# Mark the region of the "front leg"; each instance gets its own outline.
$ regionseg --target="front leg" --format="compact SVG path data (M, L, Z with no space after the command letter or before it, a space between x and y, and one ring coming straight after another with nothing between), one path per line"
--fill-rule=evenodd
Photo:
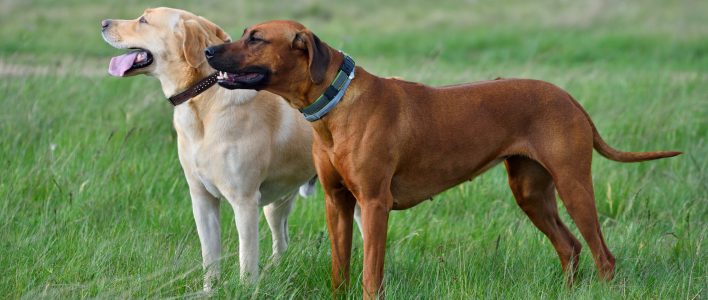
M258 228L259 213L258 206L258 202L260 198L260 192L256 192L249 194L237 194L225 195L234 210L235 216L235 220L239 238L239 253L240 275L242 281L248 283L255 283L258 278L259 247Z
M364 257L363 280L363 294L364 299L376 299L379 297L383 298L383 290L384 262L386 246L388 221L389 213L391 209L392 198L389 193L387 196L371 198L365 198L360 201L364 236Z
M352 242L352 234L354 206L356 202L354 198L351 194L345 187L341 187L329 189L325 188L326 214L327 226L330 237L332 257L332 287L335 292L340 288L348 286L350 278L350 265Z
M384 297L383 283L385 254L386 248L389 214L393 207L394 200L391 190L392 172L395 168L385 163L394 161L391 159L383 159L385 160L369 164L370 168L366 168L344 174L343 176L348 184L354 187L353 192L361 211L361 230L363 231L364 249L363 284L363 299L376 299ZM346 170L356 169L351 167Z
M221 251L220 234L219 200L213 196L200 184L195 182L189 181L189 188L192 201L192 207L201 246L201 250L203 261L203 267L205 271L203 287L205 292L210 293L216 280L218 280L220 273L220 255Z
M313 147L313 154L316 170L325 194L326 215L328 232L330 237L332 261L332 287L335 294L341 288L348 286L350 277L350 265L352 241L352 232L354 208L356 201L352 194L341 182L342 178L336 171L330 161L326 153L318 147Z

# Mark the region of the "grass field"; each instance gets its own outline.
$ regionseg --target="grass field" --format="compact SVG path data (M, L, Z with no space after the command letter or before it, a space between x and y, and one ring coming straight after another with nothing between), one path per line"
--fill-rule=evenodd
M202 279L200 252L187 187L178 162L170 108L155 79L144 76L121 79L107 77L108 58L121 52L103 43L99 33L101 18L137 18L145 7L166 5L187 9L218 23L235 38L249 24L282 17L302 21L332 46L345 50L372 73L434 84L446 84L502 77L542 78L566 89L586 107L607 143L624 150L682 150L684 156L639 164L619 164L595 155L593 169L598 211L608 245L617 258L617 277L612 283L599 282L588 248L584 247L577 285L565 289L557 257L549 242L517 207L508 188L502 165L471 182L454 188L413 209L391 214L385 272L387 296L392 299L559 298L708 299L708 177L708 26L706 1L561 1L402 1L289 1L285 2L225 0L195 1L38 1L0 0L0 260L0 298L198 298ZM330 259L322 193L298 201L290 220L291 244L286 256L277 264L270 263L270 233L261 217L262 277L257 286L244 286L238 283L238 242L230 206L222 205L224 263L219 298L263 298L328 299ZM360 298L362 243L356 232L353 268L353 285L346 297ZM580 236L563 209L561 214L576 236Z

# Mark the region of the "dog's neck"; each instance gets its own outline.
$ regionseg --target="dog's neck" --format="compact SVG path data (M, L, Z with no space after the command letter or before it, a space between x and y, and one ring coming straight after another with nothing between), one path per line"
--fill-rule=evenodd
M162 90L166 98L169 98L182 92L185 91L198 82L211 74L215 71L205 63L198 68L184 67L179 70L164 72L160 72L165 75L160 76L156 76L161 83Z
M226 90L215 85L203 91L201 94L192 97L188 102L178 106L176 108L190 104L191 111L198 116L208 114L211 110L230 105L241 105L246 103L258 93L253 90ZM198 68L185 67L171 72L161 72L164 76L156 76L160 82L164 94L167 99L188 89L203 79L211 75L215 71L206 64L204 64Z
M254 90L229 90L221 88L217 86L213 86L202 93L192 98L188 101L180 105L174 107L174 113L173 120L175 128L179 134L183 134L196 141L205 137L205 130L212 124L222 124L220 126L224 126L223 124L238 124L247 118L249 118L248 114L253 111L253 105L257 105L256 101L253 101L258 92ZM229 109L231 113L223 114Z
M326 145L332 145L332 133L331 129L336 128L338 124L346 124L342 120L338 120L341 116L346 116L346 112L356 99L360 89L367 85L369 81L368 74L360 67L356 67L354 72L356 72L356 78L353 79L338 104L322 118L310 123L320 140ZM313 83L307 91L301 95L299 99L305 104L301 106L292 105L299 109L311 104L318 99L331 84L339 72L340 68L344 59L344 55L340 52L334 49L329 48L331 60L324 80L318 84Z
M311 83L310 87L301 95L298 97L303 104L303 106L297 105L299 110L313 103L324 93L334 80L339 72L341 66L344 59L344 55L338 51L328 47L330 62L327 69L326 74L322 81L319 83ZM310 80L310 78L306 79Z
M299 78L291 78L290 81L284 84L286 86L272 87L266 90L276 94L287 100L291 107L300 110L316 101L330 85L339 72L339 68L343 60L343 54L336 50L329 48L330 56L330 61L324 79L318 83L314 83L309 76L303 76ZM295 81L298 88L293 90L292 86Z

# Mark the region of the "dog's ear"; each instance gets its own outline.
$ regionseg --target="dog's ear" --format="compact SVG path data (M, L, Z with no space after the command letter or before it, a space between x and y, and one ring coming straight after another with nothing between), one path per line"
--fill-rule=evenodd
M207 28L209 33L210 32L215 34L213 35L219 39L218 41L214 41L213 40L214 44L227 43L231 42L231 39L229 35L217 25L210 21L200 16L199 19L201 24ZM208 45L206 46L210 46L212 45Z
M181 44L184 57L186 62L193 68L197 68L202 64L206 62L205 56L203 54L204 49L207 47L207 39L209 36L207 33L197 20L188 20L180 21L179 26L181 30L182 39Z
M318 37L308 30L306 30L297 34L293 42L293 47L294 47L308 51L308 63L311 81L316 84L321 83L324 79L328 67L330 62L330 53L327 45L321 41Z
M219 27L217 26L215 29L215 34L225 43L230 43L231 41L231 37L224 31Z

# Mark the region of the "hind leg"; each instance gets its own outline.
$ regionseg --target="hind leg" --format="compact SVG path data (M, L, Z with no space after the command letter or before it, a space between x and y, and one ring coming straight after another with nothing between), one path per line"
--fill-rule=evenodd
M272 235L272 259L278 259L286 251L289 242L288 229L288 218L295 200L295 194L285 195L281 201L276 201L265 206L264 209L264 213Z
M549 238L559 257L563 270L567 277L569 286L573 282L577 269L581 245L568 229L559 217L557 209L554 186L551 175L539 164L528 158L516 156L508 158L505 162L508 174L510 186L517 203L527 215L536 227Z
M555 181L560 196L568 212L578 228L590 249L601 278L609 281L614 277L615 263L615 258L609 250L605 242L601 231L597 213L589 168L586 170L581 170L574 169L564 172L559 172Z
M606 245L601 231L596 208L593 189L591 173L592 147L592 140L576 138L574 143L567 143L562 147L556 148L564 150L551 153L544 153L542 162L552 176L560 197L568 212L591 250L596 266L602 279L610 280L614 277L615 259ZM575 136L581 136L581 134L571 134Z

